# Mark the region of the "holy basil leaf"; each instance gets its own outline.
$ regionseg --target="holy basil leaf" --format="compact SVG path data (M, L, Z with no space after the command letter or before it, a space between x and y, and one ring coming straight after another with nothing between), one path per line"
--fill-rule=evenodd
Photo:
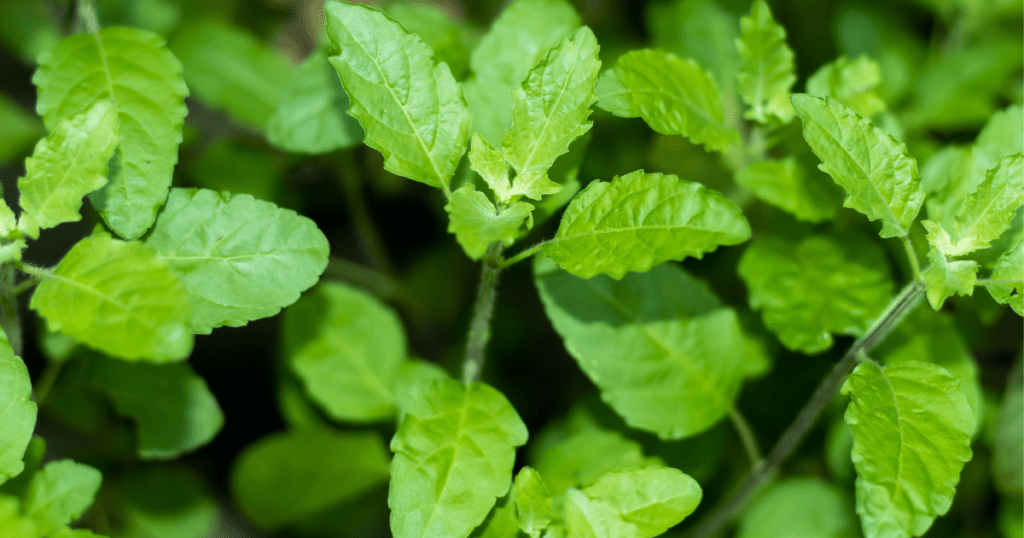
M750 190L760 199L793 215L799 220L817 223L835 218L842 200L842 194L836 190L830 179L814 169L807 170L793 156L782 160L768 160L753 164L736 172L735 181Z
M1019 153L1000 160L996 167L987 172L985 178L973 193L967 197L956 217L954 224L954 239L958 241L969 239L975 248L986 248L1009 227L1011 219L1024 202L1024 157Z
M780 237L770 237L754 242L744 253L736 269L748 288L750 308L761 311L764 323L788 349L808 354L819 354L833 345L833 334L861 335L882 312L892 297L893 284L884 251L875 242L858 235L837 236L813 235L796 242Z
M466 148L472 117L463 99L460 85L455 81L447 64L435 62L432 51L421 39L381 12L365 6L330 1L325 6L328 35L337 52L329 58L339 74L351 101L350 114L358 120L365 131L365 144L381 152L385 158L384 167L392 173L448 191L449 182Z
M924 192L919 181L916 161L908 155L906 147L858 115L850 108L830 98L823 99L804 94L796 94L791 99L797 113L803 119L803 136L822 163L820 167L848 192L843 204L864 214L871 220L882 220L883 226L880 234L882 238L906 236L924 200Z
M692 60L680 58L668 52L647 49L627 52L617 60L613 68L606 71L599 78L596 89L599 107L617 116L628 118L640 117L656 132L668 135L682 135L712 151L725 152L738 138L736 131L724 124L722 99L715 83L708 73Z
M108 497L106 506L113 505L119 517L112 526L118 530L115 534L115 538L179 538L187 536L212 536L216 531L220 514L217 501L208 491L199 475L192 471L178 466L161 466L135 469L126 476L115 482Z
M514 195L508 175L508 166L501 152L478 133L474 133L469 154L470 167L479 174L501 202L508 202Z
M516 477L514 499L517 515L518 527L534 538L539 538L541 533L552 520L552 500L547 488L539 473L531 467L524 467Z
M166 47L163 38L145 31L128 28L104 28L97 34L80 34L67 37L56 47L40 56L40 67L32 78L39 92L37 110L50 131L56 130L60 122L84 111L100 100L112 99L116 107L120 138L106 186L90 195L90 199L110 228L124 239L137 239L150 227L167 195L182 136L182 124L187 111L183 101L189 92L182 77L182 65Z
M82 515L92 503L102 481L102 474L92 467L69 460L60 460L49 463L33 476L25 493L23 511L25 515L35 521L38 527L39 536L47 536L70 523Z
M558 157L567 152L571 143L589 130L593 124L587 120L591 112L591 106L597 99L594 93L594 84L600 71L599 46L593 32L584 26L548 53L547 57L531 71L521 87L513 93L512 125L502 144L504 158L518 172L512 182L512 193L539 200L544 195L556 193L562 187L548 178L547 172Z
M790 90L796 81L793 51L786 45L786 31L773 18L767 3L763 0L756 0L752 5L750 13L739 21L742 33L735 43L741 60L741 66L737 76L741 97L751 108L744 116L762 123L767 123L769 114L786 124L794 117L794 111L788 99Z
M33 156L25 160L26 175L18 180L19 202L23 211L20 225L29 236L37 237L40 228L51 228L61 223L81 220L80 209L83 197L107 184L108 163L118 143L117 109L112 101L102 100L97 102L85 111L60 122L53 132L37 144Z
M829 97L851 108L858 114L866 118L870 118L886 109L885 103L875 90L881 80L881 73L879 65L867 56L863 55L851 60L843 56L819 69L807 80L807 93L820 97Z
M483 257L488 246L494 242L500 242L505 246L511 246L517 237L523 224L532 225L531 214L534 206L525 202L515 202L499 211L483 192L477 191L470 182L453 192L445 209L449 214L449 224L448 231L456 235L456 239L470 258L477 260Z
M859 535L850 502L842 490L818 478L791 478L774 484L744 512L736 538L776 538L783 536L790 538L854 538Z
M977 281L977 273L980 267L977 261L969 260L951 260L939 249L935 234L929 233L928 237L931 244L928 254L930 264L923 274L925 280L928 300L932 307L937 310L941 307L946 298L954 294L962 295L972 295Z
M192 306L190 324L193 331L204 334L219 326L242 326L252 320L274 315L283 307L291 304L299 298L300 293L316 283L327 264L329 246L325 237L311 220L292 211L252 197L208 190L174 188L146 241L176 272L185 286Z
M0 495L0 531L5 537L22 538L37 538L39 535L36 523L31 519L23 516L21 512L20 503L17 498L4 495Z
M750 238L750 227L740 208L719 193L705 188L701 184L681 180L674 175L648 174L638 170L608 182L594 181L574 198L563 215L558 231L553 239L545 243L542 251L570 273L587 279L601 273L620 278L630 271L643 272L660 263L692 256L698 258L722 245L736 245Z
M572 538L641 538L642 534L637 526L624 520L614 508L602 500L592 499L580 490L571 487L566 493L565 506L565 524L568 536Z
M1001 492L1020 495L1024 489L1024 437L1020 426L1024 420L1024 378L1022 374L1021 362L1018 360L1007 377L1006 389L996 416L993 432L993 443L992 474L994 484Z
M1018 315L1024 316L1024 243L1019 239L1014 243L998 258L995 264L989 281L986 285L986 289L997 302L1010 305Z
M649 538L660 535L680 522L694 511L702 498L702 491L697 482L680 470L668 467L648 467L612 471L602 476L594 483L582 490L589 499L602 501L615 510L623 520L637 526L639 538Z
M341 432L319 427L309 427L270 435L245 448L234 465L231 476L232 493L242 512L262 529L274 531L361 496L387 482L389 471L388 453L378 434L369 432Z
M856 502L865 536L869 538L921 536L931 525L935 517L944 514L950 507L962 467L972 456L969 437L975 428L974 420L966 400L959 388L961 382L936 365L912 362L881 368L873 362L864 362L857 367L844 384L842 392L852 397L844 419L852 427L854 438L852 457L857 474L856 487Z
M63 332L96 349L123 359L162 362L181 360L188 356L192 349L193 337L187 326L190 312L186 289L168 264L152 249L139 242L126 242L113 239L108 235L102 233L80 240L62 260L55 270L55 277L42 280L32 295L30 306L46 319L50 330Z
M527 441L527 430L515 410L500 392L482 383L467 385L448 379L427 382L413 387L410 406L390 445L395 455L391 470L391 483L388 503L391 509L391 528L396 538L465 538L484 520L497 498L503 496L509 489L516 448Z
M395 397L393 390L400 366L406 358L406 337L400 321L394 312L371 295L338 283L323 283L286 311L283 329L284 353L292 369L303 383L310 396L330 415L336 419L354 421L376 421L390 419L395 414Z
M267 121L267 140L275 146L290 152L322 154L357 145L363 138L363 132L358 122L346 113L350 105L348 97L324 52L316 52L294 71L283 88L276 108Z
M409 408L414 405L412 388L416 385L425 382L438 379L448 379L449 377L445 370L435 364L419 360L409 360L401 364L393 384L393 392L398 413L398 423L403 418Z
M28 371L22 359L15 355L5 333L0 329L0 485L24 471L23 458L32 436L37 418L37 406L32 400L32 386Z

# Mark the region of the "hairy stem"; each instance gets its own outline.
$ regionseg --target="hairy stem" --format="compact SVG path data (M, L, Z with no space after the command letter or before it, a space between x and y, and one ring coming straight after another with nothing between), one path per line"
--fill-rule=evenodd
M730 418L742 442L744 448L751 463L752 468L756 469L761 464L763 457L758 443L749 423L742 414L735 407L730 414Z
M97 15L92 0L79 0L77 4L77 15L82 24L84 25L86 32L93 34L99 34L99 24Z
M7 336L15 355L21 356L22 352L22 331L17 299L18 295L15 291L17 286L16 278L17 272L14 266L10 264L4 264L0 269L0 325Z
M924 289L920 282L914 281L906 286L865 334L858 338L833 370L822 382L792 424L783 434L768 456L744 478L730 496L697 525L691 536L695 538L705 538L715 535L739 513L750 497L775 475L780 464L787 460L798 447L824 410L837 394L841 385L857 364L858 360L884 339L906 314L918 304L923 295Z
M479 381L484 365L486 347L491 335L491 322L497 291L497 285L501 269L498 264L502 247L500 241L491 244L488 248L482 264L481 273L468 334L463 365L463 381L467 384Z
M503 270L536 254L548 241L543 241L531 247L510 258L502 260L498 263L498 267Z
M922 274L918 259L912 243L910 240L909 236L903 236L901 239L914 275L914 281L918 282L922 281Z

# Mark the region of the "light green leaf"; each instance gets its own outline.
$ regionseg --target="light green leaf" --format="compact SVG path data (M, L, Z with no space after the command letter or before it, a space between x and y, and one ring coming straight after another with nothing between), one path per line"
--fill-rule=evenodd
M338 283L330 282L319 286L286 311L282 329L284 353L292 369L303 383L310 396L335 419L364 422L390 419L395 413L395 397L392 391L400 365L406 358L406 337L400 321L392 310L367 293Z
M185 288L168 264L152 249L139 242L123 242L102 233L80 240L66 255L54 271L56 276L42 280L33 294L29 305L48 321L49 330L63 332L96 349L123 359L162 362L181 360L188 356L192 349L193 337L187 326L190 311Z
M701 184L681 180L674 175L648 174L639 170L606 182L594 181L574 198L563 215L558 231L553 239L545 243L542 251L570 273L585 278L603 273L618 279L630 271L643 272L658 264L691 256L699 259L720 245L736 245L750 238L750 227L740 208L719 193L705 188Z
M6 201L0 198L0 237L5 238L13 238L18 236L20 234L14 233L17 229L17 217L11 208L7 205Z
M790 478L772 485L765 493L744 512L736 538L778 538L782 536L789 538L854 538L859 536L850 501L843 491L819 478Z
M596 100L594 85L600 70L599 46L593 32L584 26L548 53L547 57L532 70L522 85L513 92L512 125L502 144L504 158L518 172L512 182L512 195L523 195L538 200L544 195L556 193L561 189L560 185L550 180L547 173L557 158L568 151L571 143L589 130L592 125L588 120L592 105Z
M552 519L552 500L546 485L538 472L530 467L524 467L516 477L514 500L516 508L519 528L534 538L538 538L543 530L548 526Z
M0 329L0 485L19 474L24 470L23 458L32 436L37 418L37 406L32 400L32 385L28 370L21 358L15 355L5 333Z
M34 475L25 494L23 509L25 515L35 521L38 527L39 536L46 536L78 519L92 503L102 481L102 476L99 471L89 466L65 459L48 463L45 467Z
M1007 377L1006 389L996 416L993 433L992 475L995 486L1003 493L1020 495L1024 489L1024 432L1020 426L1024 420L1024 389L1021 364L1018 360Z
M0 495L0 530L6 538L38 538L39 535L36 523L31 519L23 516L21 512L20 504L17 498L4 495Z
M192 22L176 33L171 48L185 66L185 79L197 97L213 108L225 110L236 120L262 131L277 106L282 94L283 81L289 80L291 68L284 56L239 28L214 20Z
M389 504L391 511L391 528L396 538L466 538L484 519L497 499L509 490L516 447L527 442L527 430L515 410L500 392L482 383L467 385L448 379L427 382L413 387L412 403L390 445L395 455L392 465Z
M963 237L955 244L949 234L940 224L929 220L925 220L921 222L927 231L926 237L929 243L929 246L944 256L956 257L963 256L976 250L984 247L977 239L971 236Z
M582 492L574 488L570 488L566 493L565 510L565 524L569 538L642 538L641 530L635 525L623 520L619 513L611 506L601 500L592 499Z
M580 19L569 2L562 0L515 0L502 12L473 50L470 61L472 69L478 78L503 82L510 86L517 85L524 80L529 72L547 52L572 34L580 26Z
M324 7L327 20L327 33L338 53L329 58L339 74L351 101L350 114L358 120L365 131L365 144L383 153L385 170L448 191L448 184L465 149L472 119L462 95L461 86L455 81L446 63L436 63L431 50L418 36L409 33L385 14L369 7L330 1Z
M596 89L599 107L617 116L629 118L640 117L656 132L668 135L681 135L711 151L725 152L738 138L736 131L724 124L722 99L715 83L707 72L692 60L680 58L668 52L647 49L627 52L617 60L613 68L604 72L599 78Z
M188 536L213 536L217 529L220 512L217 502L207 490L200 476L186 468L175 466L161 466L136 469L115 484L107 503L116 507L120 523L115 526L121 531L114 533L116 538L180 538Z
M232 493L241 511L262 529L274 531L361 496L387 483L389 467L388 454L378 434L370 432L341 432L318 427L309 427L270 435L245 448L234 465L231 476Z
M456 235L456 239L470 258L477 260L483 257L489 244L500 241L506 247L512 245L524 223L529 227L533 224L531 216L534 205L524 202L515 202L499 211L483 192L477 191L470 182L453 192L445 209L449 214L449 224L448 231Z
M806 170L793 156L782 160L768 160L753 164L736 172L735 181L753 192L758 198L791 214L800 220L814 223L834 219L841 203L842 197L829 179L815 169Z
M959 388L960 382L938 366L925 363L907 363L881 368L873 362L866 362L859 365L849 377L841 390L852 398L844 418L853 429L854 439L852 458L857 473L856 488L857 509L866 538L879 538L921 536L931 525L935 517L944 514L950 507L962 467L972 456L969 437L976 427L968 403Z
M821 67L807 81L807 93L819 97L829 97L851 108L860 116L870 118L886 109L886 104L875 90L881 81L881 72L879 64L864 54L852 60L842 55L834 61Z
M298 299L301 292L315 284L327 265L329 246L325 237L311 220L292 211L252 197L208 190L174 188L146 241L176 272L185 286L192 309L190 323L193 332L204 334L219 326L242 326L252 320L272 316Z
M492 145L478 133L474 133L469 154L470 167L480 175L495 194L498 200L502 202L508 202L514 195L508 175L508 166L500 150Z
M959 295L972 295L977 279L977 272L980 267L976 261L970 260L964 260L950 261L938 248L933 235L929 233L928 237L931 245L928 255L930 265L923 273L929 302L934 309L938 310L947 298L955 293Z
M1024 242L1019 239L1007 249L998 259L993 267L993 270L986 288L997 302L1010 305L1018 315L1024 316Z
M591 499L602 501L615 510L624 521L631 523L637 527L641 538L649 538L660 535L680 522L694 511L702 498L702 491L697 482L680 470L669 467L646 467L612 471L602 476L593 484L583 489L583 493Z
M135 364L103 357L91 357L73 363L67 377L89 386L109 397L118 413L128 417L135 423L138 455L141 459L150 460L171 459L206 445L218 434L224 424L224 417L217 401L202 378L196 374L188 364Z
M182 65L166 47L163 38L142 30L115 27L102 29L97 35L81 34L66 37L59 45L40 56L40 66L32 79L38 90L37 112L42 116L48 130L54 131L61 122L86 110L99 100L113 99L117 110L120 141L112 163L107 186L89 195L90 199L110 228L124 239L137 239L150 227L167 195L182 136L181 128L187 111L183 101L189 92L182 77Z
M469 53L466 47L467 31L454 21L439 7L406 3L396 3L387 8L387 14L402 25L406 30L417 35L432 49L437 60L448 65L456 79L461 79L468 67Z
M924 192L919 181L916 161L908 155L906 147L858 115L850 108L830 98L823 99L804 94L796 94L790 99L803 121L803 136L822 163L820 167L848 192L843 205L865 214L869 220L882 220L881 238L906 236L924 200Z
M981 168L985 171L995 168L1004 157L1020 153L1024 143L1024 107L1019 104L1014 104L1001 111L992 114L976 138L973 148L974 158L979 161Z
M317 51L292 72L288 80L284 85L275 109L267 121L267 139L272 145L290 152L321 154L355 146L363 140L363 132L358 122L346 113L350 105L348 97L328 59L326 53Z
M393 384L393 390L395 405L398 411L398 423L402 419L409 408L416 403L413 398L413 387L418 384L437 379L449 379L447 372L438 365L420 360L409 360L401 364Z
M524 536L520 531L516 514L516 508L514 498L514 493L511 489L509 494L498 500L491 512L481 525L472 532L469 538L520 538Z
M706 287L676 267L668 265L658 266L648 273L628 275L619 282L604 276L584 280L561 271L545 258L538 258L534 268L536 283L549 318L564 341L567 350L601 391L601 396L630 426L656 433L664 439L678 439L694 435L709 428L730 412L746 371L744 338L734 311L722 307ZM549 480L545 469L537 468Z
M741 97L751 108L744 116L762 123L767 123L769 114L786 124L794 117L794 111L787 98L796 79L793 53L786 43L786 30L774 20L765 0L755 0L749 14L740 20L742 35L735 42L742 63L737 78Z
M1011 219L1024 202L1024 157L1019 153L1012 156L1001 159L997 165L986 173L985 178L973 193L967 197L956 217L954 225L955 236L958 241L969 240L975 248L986 248L1009 227Z
M749 290L749 304L752 309L761 310L764 323L788 349L808 354L818 354L832 347L834 334L861 335L884 310L892 296L893 283L885 253L877 243L858 235L837 236L813 235L796 242L779 237L768 237L753 243L744 253L736 269Z

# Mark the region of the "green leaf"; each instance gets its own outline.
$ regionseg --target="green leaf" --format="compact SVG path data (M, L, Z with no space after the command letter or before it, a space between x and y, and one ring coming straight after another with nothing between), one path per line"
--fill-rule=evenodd
M807 93L819 97L829 97L851 108L860 116L870 118L886 109L885 103L875 89L881 81L881 72L879 64L864 54L852 60L842 56L818 69L807 81Z
M790 538L855 538L859 535L850 502L843 491L819 478L790 478L773 485L743 513L737 538L776 538L783 536Z
M227 111L233 118L253 128L262 131L277 107L282 94L283 82L290 79L291 68L286 58L276 50L267 46L242 29L215 20L200 20L186 26L176 33L171 48L185 66L185 79L197 97L213 108Z
M815 223L834 219L838 211L842 197L829 179L815 169L807 170L793 156L782 160L770 160L759 162L738 170L735 174L735 181L750 190L760 199L793 215L799 220Z
M207 490L198 474L178 466L161 466L136 469L114 485L112 496L106 499L116 507L120 522L116 527L121 530L114 536L121 538L178 538L186 536L209 536L216 532L220 512L217 502Z
M456 79L461 79L468 67L469 53L466 47L467 31L462 28L438 7L404 3L390 5L386 13L402 25L406 30L417 35L432 49L437 60L448 65Z
M51 228L61 223L81 220L80 209L83 196L104 186L107 182L108 163L118 143L117 109L111 100L97 102L84 112L62 121L52 133L38 143L32 156L25 161L26 173L18 182L22 212L20 226L30 237L38 237L39 228Z
M480 40L474 49L470 59L472 70L478 78L498 81L511 85L517 85L525 79L529 71L545 56L547 52L572 34L580 26L580 19L570 3L563 0L514 0L493 23L488 31Z
M570 273L585 278L603 273L618 279L630 271L643 272L660 263L692 256L701 259L704 253L713 251L720 245L736 245L750 238L750 227L740 208L719 193L705 188L701 184L681 180L674 175L648 174L638 170L607 182L593 181L572 200L564 214L555 237L544 244L542 251Z
M937 310L941 307L946 298L954 294L962 295L972 295L977 281L977 273L980 267L977 261L969 260L961 260L951 261L938 249L939 240L930 232L928 236L930 246L928 257L931 265L922 273L925 281L928 300L932 307Z
M866 538L921 536L931 525L935 517L946 513L951 504L960 472L965 462L971 459L970 436L976 426L964 395L959 389L960 382L938 366L925 363L906 363L882 369L871 361L859 365L849 377L841 390L852 398L844 419L853 428L854 440L852 457L857 474L856 487L857 509Z
M128 28L104 28L97 35L81 34L66 37L59 45L40 56L40 66L32 79L38 90L37 112L41 115L48 130L54 131L62 121L86 110L99 100L112 99L116 107L120 138L106 186L90 195L90 200L111 229L124 239L137 239L151 226L167 194L182 137L181 127L187 111L183 101L189 92L182 77L182 65L166 47L163 38L149 32Z
M448 379L449 377L445 370L435 364L419 360L409 360L401 364L393 384L393 391L396 407L398 411L398 423L403 418L409 408L415 404L413 397L413 387L418 384L437 379Z
M750 308L761 311L764 323L788 349L808 354L819 354L832 347L834 334L861 335L885 309L893 294L893 283L885 253L876 242L857 235L834 236L828 235L811 235L797 242L779 237L770 237L754 242L744 253L736 270L748 288Z
M478 133L474 133L469 154L470 167L480 175L495 194L497 199L502 202L508 202L514 195L508 175L508 165L505 161L501 151L492 145Z
M315 284L326 267L329 251L328 241L311 220L292 211L252 197L208 190L174 188L146 241L174 269L185 286L192 307L190 323L193 332L204 334L219 326L242 326L252 320L272 316L298 299L301 292Z
M1014 104L1001 111L992 114L976 138L973 148L974 158L979 161L981 168L985 171L990 170L998 165L1001 159L1021 152L1021 148L1024 147L1024 107L1019 104Z
M339 74L351 101L350 114L358 120L365 132L365 144L383 153L385 170L448 191L449 182L465 150L472 119L461 92L446 63L436 63L431 50L418 36L409 33L385 14L369 7L331 1L325 5L327 33L338 53L329 58Z
M0 163L7 163L21 158L41 136L46 135L41 119L34 114L29 113L5 95L0 95L0 123L4 128L0 133Z
M621 515L612 507L601 500L592 499L581 491L571 487L566 493L565 512L565 523L568 536L572 538L641 538L640 529L635 525L622 519Z
M924 191L920 185L916 161L908 155L906 147L856 114L854 110L830 98L823 99L804 94L796 94L791 99L797 113L803 119L803 136L822 163L820 167L848 192L843 205L865 214L869 219L882 221L881 237L905 237L924 200Z
M1024 157L1018 153L1012 156L1001 159L997 165L986 173L985 178L973 193L968 196L957 215L954 225L955 238L959 241L970 240L975 249L987 247L1009 227L1011 219L1024 202Z
M557 193L562 187L549 179L547 172L559 156L567 152L571 143L589 130L592 125L588 120L592 105L596 100L594 85L600 70L599 46L593 32L584 26L548 53L547 57L532 70L520 88L513 92L512 124L502 144L504 158L518 172L512 182L512 194L525 196L538 200L544 195Z
M194 372L189 364L135 364L103 357L91 357L73 363L67 377L91 387L109 397L118 413L132 419L136 426L137 452L141 459L150 460L170 459L195 450L207 444L217 435L224 425L224 417L217 401L204 380Z
M538 258L534 268L536 283L549 318L564 341L567 350L601 391L602 398L632 427L654 432L664 439L678 439L694 435L709 428L730 412L746 372L744 339L735 312L722 306L705 286L674 266L658 266L648 273L629 275L619 281L603 276L587 280L569 275L544 258ZM545 469L537 468L547 477Z
M530 467L524 467L516 477L514 498L519 528L534 538L538 538L543 530L548 526L552 519L552 500L544 481L536 470Z
M241 511L262 529L274 531L350 500L354 500L387 482L389 467L387 451L378 434L370 432L343 432L315 427L269 435L245 448L234 465L231 476L232 493Z
M483 192L476 191L472 183L468 183L453 193L445 209L449 214L449 232L455 234L457 240L470 258L477 260L483 257L489 244L500 241L506 247L512 245L524 223L529 227L533 224L531 214L534 206L525 202L515 202L499 211Z
M39 536L46 536L78 519L92 503L102 481L102 476L99 471L89 466L65 459L48 463L44 468L35 474L30 482L24 498L23 513L38 524Z
M1007 249L998 259L993 267L990 282L986 283L986 288L997 303L1010 305L1018 315L1024 316L1024 242L1019 239Z
M639 538L649 538L660 535L680 522L694 511L702 498L702 491L697 482L680 470L668 467L649 467L612 471L602 476L593 484L583 489L583 493L592 500L602 501L615 510L622 520L637 526Z
M37 526L33 520L22 515L19 502L17 498L4 495L0 495L0 531L5 537L18 538L38 538L39 534L37 528Z
M1004 493L1020 495L1024 489L1024 433L1020 426L1024 420L1024 389L1021 364L1018 360L1007 377L1006 389L996 416L993 432L993 442L992 473L993 481L998 490Z
M752 5L749 14L740 20L742 35L735 42L741 61L740 71L736 74L742 100L752 108L744 116L762 123L767 123L769 114L786 124L794 117L794 111L788 99L790 91L796 80L793 51L786 45L786 30L774 20L765 0L756 0Z
M617 116L628 118L640 117L656 132L668 135L682 135L696 144L702 144L707 150L724 152L739 139L736 131L724 123L722 99L715 83L708 73L692 60L680 58L669 52L646 49L628 52L619 58L612 69L605 71L599 78L596 89L599 107Z
M335 282L324 282L286 311L283 328L284 353L292 369L303 383L310 396L331 416L340 420L368 422L390 419L395 413L395 396L392 390L401 364L406 358L406 337L400 321L393 311L365 292Z
M391 443L395 456L392 464L389 503L391 510L391 528L396 538L466 538L484 519L497 499L509 490L516 447L527 442L527 430L515 410L500 392L482 383L467 385L450 379L430 381L414 387L410 407Z
M323 154L357 145L363 140L363 132L358 122L346 113L350 105L348 97L325 53L318 50L292 72L282 90L276 108L267 121L267 139L272 145L290 152L314 154Z
M186 289L166 262L152 249L139 242L123 242L102 233L81 240L69 251L54 271L56 276L42 280L33 294L29 305L48 321L49 330L63 332L96 349L123 359L162 362L181 360L188 356L192 349L193 337L187 326L189 315Z
M35 427L37 415L37 405L32 400L32 385L28 370L21 358L15 355L5 333L0 329L0 485L24 471L23 458L32 436Z

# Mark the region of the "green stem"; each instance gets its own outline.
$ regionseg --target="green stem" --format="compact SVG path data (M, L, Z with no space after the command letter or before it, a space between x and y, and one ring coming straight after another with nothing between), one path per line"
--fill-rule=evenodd
M922 282L922 274L918 259L912 243L908 235L901 238L904 247L914 275L914 282Z
M502 260L498 262L498 268L503 270L536 254L549 241L543 241L529 248L510 258Z
M45 402L66 361L48 361L46 366L39 379L33 388L33 392L36 404L40 406Z
M55 274L52 270L33 266L23 262L13 262L14 267L27 274L40 279L54 278Z
M730 418L741 440L745 450L753 468L757 468L761 464L763 457L758 443L749 423L742 414L735 407L730 413Z
M989 279L978 279L976 282L976 286L982 286L988 284L1003 284L1020 285L1024 284L1024 281L1020 280L1011 280Z
M695 528L691 536L695 538L707 538L715 535L739 513L751 496L776 474L778 467L792 455L828 405L835 397L841 385L862 357L885 338L894 327L902 320L903 316L918 305L925 288L916 280L905 287L863 336L857 339L841 360L819 386L792 424L784 433L761 465L752 469L733 492Z
M42 279L39 277L34 276L30 276L22 281L16 285L12 291L12 295L18 296L22 293L30 289L39 283Z
M503 245L499 242L494 242L488 248L481 269L481 274L468 335L463 365L463 382L469 384L480 380L484 364L486 347L491 335L491 320L497 293L497 285L500 273L502 269L498 263Z
M17 273L14 266L10 264L4 264L0 269L0 325L5 333L15 355L21 356L22 352L22 329L17 299L16 286L16 279Z
M389 275L394 275L394 269L383 243L370 216L366 205L358 172L354 162L351 152L344 152L338 157L339 179L358 240L368 258L371 265Z
M100 28L97 15L92 0L79 0L77 4L77 15L84 25L87 32L93 34L98 34Z

